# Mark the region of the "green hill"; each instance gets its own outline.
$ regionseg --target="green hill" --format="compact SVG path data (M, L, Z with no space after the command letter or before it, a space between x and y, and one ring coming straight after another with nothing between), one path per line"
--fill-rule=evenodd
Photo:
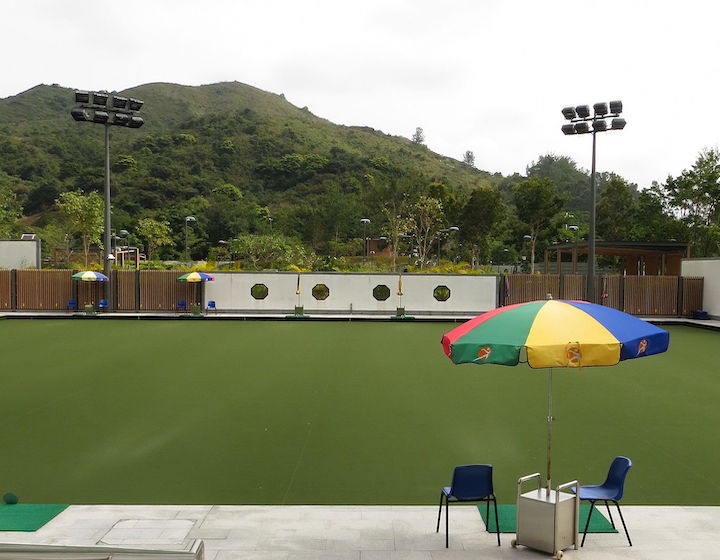
M142 216L168 221L179 239L182 235L185 215L197 215L198 225L193 231L193 245L199 250L240 233L262 231L271 215L279 231L299 238L322 253L331 240L342 241L359 236L359 217L369 217L379 225L383 203L404 195L411 199L433 188L441 191L448 200L465 198L471 189L482 184L496 184L500 178L434 152L419 144L369 128L336 125L288 102L284 97L236 82L193 87L166 83L149 83L118 93L145 101L140 113L146 121L142 129L111 128L113 227L131 230ZM39 85L15 96L0 100L0 187L10 186L18 195L29 225L40 227L55 223L54 202L59 194L67 190L102 191L104 182L103 127L73 121L69 114L74 104L74 90L54 85ZM168 255L181 248L168 248Z

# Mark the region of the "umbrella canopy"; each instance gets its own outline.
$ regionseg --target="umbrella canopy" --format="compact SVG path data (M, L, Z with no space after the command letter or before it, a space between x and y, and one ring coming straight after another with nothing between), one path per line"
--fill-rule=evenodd
M613 365L623 360L646 356L667 351L670 333L636 317L608 307L581 301L546 300L517 304L499 308L479 316L459 326L443 336L442 343L445 352L455 364L467 363L513 365L525 360L533 368L601 366Z
M442 345L445 353L454 363L493 364L513 366L526 361L531 368L549 368L548 384L547 447L547 492L551 490L552 453L552 367L612 366L621 361L665 352L669 345L669 333L636 317L604 306L581 301L547 300L522 303L499 308L479 316L457 327L443 336Z
M109 280L107 276L99 272L91 271L81 271L72 275L72 279L81 281L92 282L108 282Z
M183 282L194 283L203 282L214 281L214 276L201 272L191 272L181 276L176 280L179 282Z

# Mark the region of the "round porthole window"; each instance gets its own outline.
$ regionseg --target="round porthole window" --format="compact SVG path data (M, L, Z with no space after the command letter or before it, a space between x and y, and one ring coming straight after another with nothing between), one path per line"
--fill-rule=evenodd
M254 284L251 289L250 292L253 298L257 300L261 300L265 299L268 295L269 291L266 285L262 284Z
M373 297L378 301L386 301L390 296L390 290L388 286L384 285L377 285L373 290Z
M329 289L326 285L322 284L316 284L312 289L312 293L313 297L317 300L322 301L328 298L330 293Z
M450 298L450 294L451 294L450 290L447 286L441 285L435 288L433 292L433 297L438 301L446 301Z

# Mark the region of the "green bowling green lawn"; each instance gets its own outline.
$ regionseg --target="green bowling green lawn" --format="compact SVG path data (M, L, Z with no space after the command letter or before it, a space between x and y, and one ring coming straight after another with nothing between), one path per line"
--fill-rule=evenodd
M0 321L2 395L0 411L0 493L13 492L25 503L326 504L434 504L456 464L493 463L499 503L514 503L517 477L545 470L547 372L526 367L453 365L441 351L440 338L454 323L140 320L12 320ZM554 482L600 483L613 456L626 454L636 463L627 480L625 504L720 504L718 427L720 418L717 354L720 332L674 326L669 352L608 367L554 371Z

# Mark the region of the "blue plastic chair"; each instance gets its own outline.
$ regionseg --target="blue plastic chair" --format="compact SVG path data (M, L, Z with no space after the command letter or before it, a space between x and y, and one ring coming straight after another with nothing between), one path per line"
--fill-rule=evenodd
M623 498L625 480L629 470L632 466L632 462L629 458L622 456L618 456L612 462L606 479L604 483L600 485L592 485L580 486L579 493L580 500L590 502L590 509L585 526L581 546L585 545L584 544L595 502L604 500L613 529L615 526L609 506L608 502L613 502L616 506L625 531L629 546L633 546L618 502Z
M177 308L179 311L183 311L187 309L187 304L185 300L179 300L177 304Z
M217 311L216 305L216 301L214 300L209 300L207 303L207 311Z
M436 532L439 532L439 528L443 502L445 502L446 516L446 548L449 547L448 515L449 511L449 502L486 502L487 506L486 515L487 522L486 530L489 530L489 509L491 500L494 505L498 547L500 544L500 535L497 508L497 502L494 494L492 476L493 466L488 464L479 464L477 465L464 465L455 467L451 487L444 487L441 492Z
M100 299L98 305L98 309L101 310L106 310L108 307L109 306L108 301L107 299Z
M76 299L69 299L67 305L68 309L73 310L77 309L77 306L78 304Z

